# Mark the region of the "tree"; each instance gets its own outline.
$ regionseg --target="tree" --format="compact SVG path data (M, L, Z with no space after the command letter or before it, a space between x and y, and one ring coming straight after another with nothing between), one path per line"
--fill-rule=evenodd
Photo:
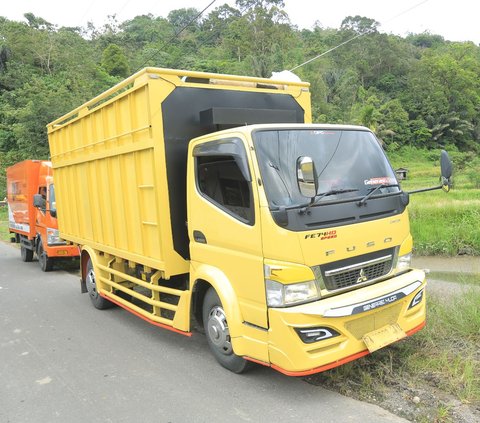
M243 13L242 18L235 21L228 29L227 37L233 50L238 56L238 61L248 59L253 75L269 78L273 69L283 69L286 53L293 44L294 39L287 14L283 10L284 4L283 0L237 0L236 3Z
M196 19L199 14L198 10L194 8L183 8L174 10L169 13L167 18L168 20L175 30L176 33L183 28L188 27L191 32L200 28L200 22Z
M478 110L480 110L480 78L478 48L468 43L456 43L434 50L427 50L416 64L411 69L408 81L408 89L401 95L412 120L420 119L426 122L428 129L432 135L430 140L429 147L434 147L440 144L452 143L461 149L478 148L479 139L477 130L479 123Z
M448 144L452 144L463 149L466 147L473 147L470 141L472 140L473 136L474 125L470 122L461 118L456 112L451 112L447 114L439 116L432 124L431 133L432 134L431 138L435 146L439 145L444 146Z
M434 35L427 31L420 34L409 34L406 39L410 43L417 47L424 48L436 48L444 44L445 42L444 38L439 35Z
M401 103L398 99L390 100L380 107L379 112L377 135L388 145L395 143L397 145L404 145L409 143L410 139L410 129L408 123L408 114L404 109Z
M110 44L104 51L102 57L102 66L108 74L114 76L125 77L129 75L130 71L127 59L122 49L118 45L114 44Z
M358 34L365 34L369 33L378 32L377 29L380 24L373 19L357 15L353 17L352 16L348 16L342 21L340 29L343 31L349 31Z
M7 67L7 63L10 57L10 51L8 47L4 45L0 45L0 72L5 71Z
M409 124L411 135L411 141L409 144L417 147L424 148L428 147L431 143L432 137L432 131L428 127L426 122L422 119L417 119L415 120L410 120Z
M273 70L289 69L335 47L357 35L361 36L294 72L311 83L312 113L314 121L336 123L357 123L367 126L378 133L390 147L406 144L431 148L446 144L454 145L461 150L480 151L480 47L472 43L453 43L431 33L411 34L406 38L378 33L378 22L367 17L347 15L340 30L322 27L318 24L312 29L297 30L283 10L284 0L238 0L234 6L224 5L197 19L196 9L180 9L173 11L166 17L143 15L121 23L113 14L105 25L96 28L91 22L84 28L60 28L30 13L25 15L26 22L16 22L0 17L0 152L4 157L41 158L49 154L44 125L112 86L132 70L147 66L156 66L269 77ZM188 24L180 35L174 35Z
M25 13L24 16L27 21L29 26L32 28L39 30L52 30L54 29L54 25L53 25L44 19L40 17L35 16L33 13Z

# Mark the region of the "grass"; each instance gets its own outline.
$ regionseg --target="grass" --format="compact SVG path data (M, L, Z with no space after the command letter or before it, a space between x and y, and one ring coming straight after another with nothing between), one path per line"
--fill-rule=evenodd
M480 315L478 308L480 301L480 290L472 290L464 295L454 297L447 301L433 296L429 301L428 308L429 314L428 325L424 331L419 333L416 338L411 338L411 342L421 348L415 349L408 359L406 369L409 375L428 375L438 388L455 396L464 403L472 402L480 404Z
M4 241L8 241L10 240L10 236L8 228L8 211L6 206L0 206L0 240Z
M464 202L460 203L453 200L451 204L444 205L435 200L431 200L425 204L413 203L410 208L411 230L415 245L415 252L420 255L441 255L454 256L458 254L480 255L480 203Z
M435 280L439 280L458 283L466 285L471 285L480 286L480 276L475 273L466 273L451 271L430 271L427 276L427 279Z
M411 229L414 242L415 253L419 255L437 255L454 256L459 254L480 255L480 186L478 182L480 171L480 159L469 153L463 153L453 150L452 155L452 160L454 164L454 187L448 194L440 190L422 193L412 194L409 208ZM403 189L407 191L438 185L440 172L439 159L440 153L409 148L407 147L393 153L390 157L394 168L403 167L409 169L408 178L401 183Z

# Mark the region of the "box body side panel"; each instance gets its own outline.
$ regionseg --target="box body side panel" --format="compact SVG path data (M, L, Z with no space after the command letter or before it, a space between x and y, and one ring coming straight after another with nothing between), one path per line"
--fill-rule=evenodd
M97 108L81 119L77 119L50 134L50 142L56 155L52 157L55 174L59 227L63 238L82 245L89 245L102 251L166 271L166 258L171 251L165 251L163 238L169 234L169 227L163 227L161 222L168 222L168 206L161 201L167 190L165 178L161 178L158 160L159 150L163 148L163 140L154 140L152 128L158 115L152 117L149 84L119 95L115 100ZM170 269L171 273L183 272L185 269Z

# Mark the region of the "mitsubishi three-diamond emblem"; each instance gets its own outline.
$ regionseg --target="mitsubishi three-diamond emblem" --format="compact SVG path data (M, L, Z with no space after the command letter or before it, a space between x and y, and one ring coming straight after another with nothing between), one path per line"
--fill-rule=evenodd
M365 274L363 267L360 271L359 276L356 281L357 283L361 283L367 281L368 279L368 278Z

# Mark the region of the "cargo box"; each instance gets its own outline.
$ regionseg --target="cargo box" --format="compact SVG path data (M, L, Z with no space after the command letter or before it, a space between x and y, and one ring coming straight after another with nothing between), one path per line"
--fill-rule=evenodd
M81 245L88 245L102 252L161 270L164 278L188 272L189 246L186 217L186 160L188 143L193 138L219 130L247 124L264 123L295 123L310 122L310 100L307 82L278 83L265 79L151 68L146 68L77 109L48 125L51 158L56 176L59 229L63 238Z

